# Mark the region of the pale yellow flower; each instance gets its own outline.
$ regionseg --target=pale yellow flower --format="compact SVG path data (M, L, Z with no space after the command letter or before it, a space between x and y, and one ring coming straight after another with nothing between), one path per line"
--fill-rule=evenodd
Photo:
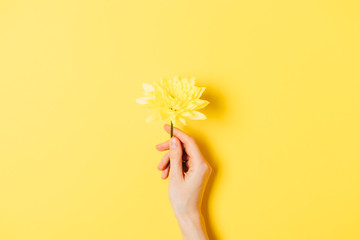
M195 86L195 78L188 79L184 78L180 79L176 76L172 79L162 79L155 81L151 84L143 83L144 95L146 96L136 99L136 103L143 104L148 108L155 110L146 120L147 123L157 119L168 120L175 124L179 121L185 124L185 118L200 120L206 119L205 115L197 111L207 106L209 102L205 100L199 99L206 87L199 87Z

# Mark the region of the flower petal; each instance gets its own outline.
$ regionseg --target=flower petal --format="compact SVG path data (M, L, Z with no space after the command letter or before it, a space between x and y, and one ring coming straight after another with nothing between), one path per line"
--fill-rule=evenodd
M147 117L146 120L147 124L148 122L152 122L152 121L160 119L161 117L159 113L160 112L154 112L154 113Z
M149 98L147 97L141 97L136 99L136 103L141 104L148 104L147 100L149 100Z
M197 106L193 109L196 110L198 110L203 108L207 106L209 103L209 101L200 99L197 99L194 101Z
M192 114L191 118L190 116L189 118L193 120L202 120L206 119L206 116L203 114L197 111L193 111Z
M186 78L182 78L181 80L184 85L188 84L189 82L190 81Z
M195 78L181 78L177 76L167 79L161 79L150 84L146 83L142 84L144 90L143 97L136 99L136 102L140 104L145 104L147 108L153 109L155 112L146 119L146 123L160 118L167 121L170 120L174 122L174 124L179 123L185 124L185 119L188 118L198 120L206 119L205 115L196 111L203 108L209 104L209 102L200 98L206 87L199 87L195 86Z
M186 124L186 123L185 119L184 119L180 117L179 119L181 123L182 122L185 126Z
M193 115L188 112L185 112L181 114L181 116L186 117L190 117Z
M143 83L142 85L145 92L153 92L155 90L153 86L151 84Z
M199 89L195 95L195 98L200 98L204 91L205 91L206 87L203 87L199 88Z
M160 114L162 120L164 120L170 117L168 111L164 109L160 109L162 110L159 110L159 114Z
M173 122L174 125L177 125L177 120L175 116L169 116L170 121Z

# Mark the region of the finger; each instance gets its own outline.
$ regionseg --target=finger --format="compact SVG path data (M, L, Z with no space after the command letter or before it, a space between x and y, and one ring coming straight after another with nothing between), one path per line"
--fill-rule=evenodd
M167 165L167 166L162 172L161 178L164 179L166 179L169 175L170 165Z
M177 137L183 144L185 150L188 155L196 157L200 157L201 155L197 145L193 138L188 135L179 129L174 127L173 130L173 135ZM164 128L169 134L171 130L171 129L170 125L166 124L165 124Z
M157 168L159 168L157 169L163 171L166 167L167 166L169 165L170 158L170 154L168 151L162 158Z
M183 177L182 160L182 148L180 140L176 137L172 137L170 141L170 152L169 150L170 156L170 174L169 172L170 178L177 178L179 179Z
M156 148L158 151L162 151L169 150L169 140L168 140L164 142L157 145L156 144Z
M179 138L181 142L185 143L191 141L191 137L179 129L175 127L173 127L173 135L174 135ZM165 131L170 134L171 130L171 128L169 124L165 124L164 127Z

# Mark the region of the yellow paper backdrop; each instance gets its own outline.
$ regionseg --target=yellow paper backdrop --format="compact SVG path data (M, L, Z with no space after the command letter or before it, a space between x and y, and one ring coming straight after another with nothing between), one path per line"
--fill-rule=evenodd
M51 1L2 1L0 8L0 240L39 240L152 239L157 240L180 239L180 234L167 197L167 181L162 181L156 167L162 155L153 146L169 137L162 129L163 121L145 125L144 121L149 112L134 102L136 98L142 96L141 83L176 75L197 77L198 85L208 87L203 97L212 103L203 111L209 118L205 121L192 121L183 129L196 138L214 170L204 205L211 239L282 240L326 239L347 240L360 239L360 60L360 5L358 1L331 1L327 0L281 1L250 0L242 1L105 1L73 0Z

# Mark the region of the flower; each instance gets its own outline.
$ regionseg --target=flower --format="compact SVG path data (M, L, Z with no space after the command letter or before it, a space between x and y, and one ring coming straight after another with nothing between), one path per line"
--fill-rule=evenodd
M188 79L186 78L179 79L176 75L173 79L162 79L155 81L151 84L143 83L144 95L146 96L136 99L136 103L143 104L148 108L155 110L146 120L147 123L158 119L169 120L176 125L179 121L186 125L185 118L196 120L202 120L207 119L205 115L197 111L207 106L209 102L205 100L199 99L206 87L199 87L195 86L195 78Z

